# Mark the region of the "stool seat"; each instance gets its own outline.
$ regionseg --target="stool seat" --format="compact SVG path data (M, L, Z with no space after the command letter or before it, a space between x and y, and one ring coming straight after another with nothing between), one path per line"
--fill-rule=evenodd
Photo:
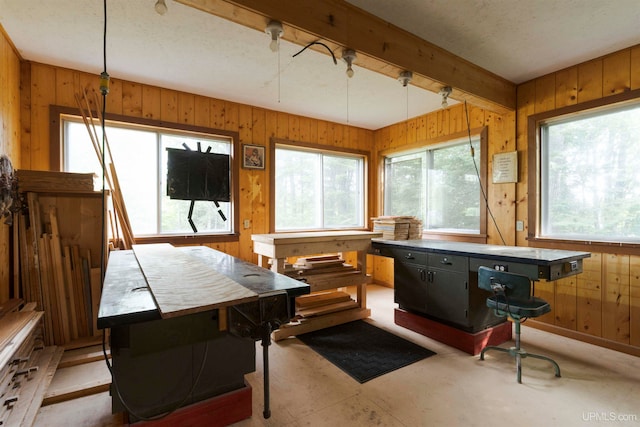
M504 295L495 295L487 298L487 306L497 311L500 316L508 315L512 317L517 316L521 318L530 317L538 317L551 311L551 307L548 302L540 298L534 297L523 299L525 298L511 298L507 299Z
M486 305L494 310L495 314L499 316L508 316L513 322L515 326L515 336L516 346L509 348L504 348L496 346L485 346L480 353L480 360L484 360L484 353L489 350L494 350L506 353L515 358L518 384L522 382L521 377L522 372L521 359L531 357L548 361L553 365L556 377L560 377L560 369L557 363L549 357L526 352L520 346L520 326L523 319L537 317L552 311L549 303L543 299L533 296L531 281L528 277L518 274L495 270L481 266L478 270L478 287L489 292L486 301Z

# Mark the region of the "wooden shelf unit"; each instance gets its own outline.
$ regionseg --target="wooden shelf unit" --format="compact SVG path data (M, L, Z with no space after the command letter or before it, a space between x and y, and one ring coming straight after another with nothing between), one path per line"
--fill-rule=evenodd
M277 341L292 336L325 328L369 317L372 312L366 306L366 284L372 280L366 273L367 254L371 246L371 239L381 237L383 233L363 231L331 231L327 232L316 232L261 234L252 235L253 249L258 256L258 265L284 275L287 257L297 257L322 254L350 252L357 252L356 272L315 275L304 276L313 292L322 291L350 286L356 286L356 307L287 323L273 333L273 339Z

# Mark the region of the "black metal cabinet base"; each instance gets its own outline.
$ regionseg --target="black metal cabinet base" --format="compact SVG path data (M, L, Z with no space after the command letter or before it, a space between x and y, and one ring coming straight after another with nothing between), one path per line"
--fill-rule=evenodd
M217 315L218 311L214 310L185 316L113 327L111 331L111 349L113 372L111 391L113 412L128 412L132 421L156 416L205 399L243 388L245 374L255 371L255 341L250 338L242 338L219 331Z

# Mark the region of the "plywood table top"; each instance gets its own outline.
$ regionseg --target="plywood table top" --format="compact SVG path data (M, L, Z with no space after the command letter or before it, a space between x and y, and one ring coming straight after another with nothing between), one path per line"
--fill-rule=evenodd
M146 245L133 245L133 251L162 317L167 318L205 311L257 300L259 295L241 285L225 275L221 274L205 263L168 244L148 244Z

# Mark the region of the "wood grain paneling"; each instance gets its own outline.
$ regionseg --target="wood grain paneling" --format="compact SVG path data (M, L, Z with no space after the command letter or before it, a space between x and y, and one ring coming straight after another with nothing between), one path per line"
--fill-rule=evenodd
M373 131L283 113L158 87L111 78L110 92L107 97L107 112L188 125L196 125L237 132L239 136L239 144L247 143L263 145L268 149L270 136L278 136L288 140L293 135L314 143L322 143L327 146L350 147L369 152L373 144ZM27 122L33 131L25 132L26 138L23 145L28 146L29 164L40 169L48 169L49 145L49 129L48 112L50 104L76 108L74 96L84 88L96 91L99 84L98 76L67 69L33 63L25 67L24 76L31 82L23 97L29 115L23 119L23 126ZM270 190L269 165L272 159L266 158L266 170L255 170L239 169L240 200L238 204L240 223L240 235L237 242L208 243L209 246L249 261L258 261L253 253L250 235L268 233L268 204ZM248 228L244 228L244 219L248 220Z
M4 36L4 31L0 31L0 155L7 155L15 169L21 168L22 164L20 139L22 134L20 124L20 77L21 73L20 60L12 45ZM10 228L4 224L5 217L0 219L0 304L10 299L10 291L13 287L12 283L13 277L10 259Z
M573 289L564 281L560 281L547 294L555 304L555 326L560 326L555 330L575 331L602 339L597 342L604 346L611 346L613 342L637 348L640 344L640 306L636 265L638 257L613 253L592 253L592 257L584 261L583 272L575 278L575 299ZM581 103L592 101L640 87L640 46L635 46L606 56L573 66L522 84L518 86L517 132L516 136L518 150L526 150L528 146L528 116L572 105L579 107ZM537 202L528 198L528 174L519 176L522 181L518 184L516 199L526 205ZM517 209L516 219L524 222L526 229L535 225L536 218L528 218L529 209ZM526 239L527 233L518 233L517 245L529 245ZM536 165L526 165L529 155L520 159L520 166L528 169ZM564 244L563 249L582 250ZM575 323L571 318L575 312Z

